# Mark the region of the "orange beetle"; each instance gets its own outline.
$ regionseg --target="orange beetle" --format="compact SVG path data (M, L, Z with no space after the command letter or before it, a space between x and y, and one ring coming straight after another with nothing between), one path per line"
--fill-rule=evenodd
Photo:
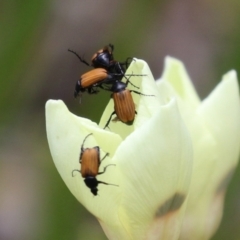
M95 69L86 73L81 76L79 81L76 82L74 95L75 99L79 94L79 92L84 92L86 91L90 94L94 94L98 92L97 87L104 89L103 84L112 84L116 81L121 81L123 77L127 80L126 76L130 76L129 74L125 76L126 69L129 65L129 59L132 60L132 58L128 58L125 62L121 63L113 59L113 54L112 54L114 46L111 43L95 53L92 58L92 65ZM88 63L75 52L69 49L67 50L73 53L78 57L80 61L89 66L91 65ZM130 74L133 76L144 76L142 75ZM135 88L136 86L130 82Z
M121 63L115 60L114 61L113 55L114 45L110 44L107 46L105 46L101 49L96 52L93 56L91 60L92 63L91 66L95 68L105 68L108 72L113 73L121 73L123 76L125 72L133 58L129 57L125 60L127 61ZM78 57L80 61L88 66L90 66L90 64L87 62L76 53L75 51L68 49L68 51L73 53L74 54Z
M89 94L93 94L98 92L97 87L99 87L106 90L109 90L109 88L105 88L103 85L105 84L110 85L108 84L113 84L117 81L121 80L123 76L122 74L114 73L107 72L107 70L103 68L97 68L87 72L81 76L79 81L77 81L75 88L74 97L76 98L79 94L79 92L84 92L87 90ZM123 75L126 76L144 76L142 75L132 74ZM132 84L131 82L132 86L136 86Z
M104 167L103 171L99 173L99 169L100 165L104 159L108 156L107 152L104 157L100 161L100 150L98 146L96 146L92 148L84 148L84 144L86 140L93 133L89 133L85 138L81 146L81 151L80 155L79 162L81 165L81 170L76 169L72 171L72 175L73 177L73 172L76 171L80 172L82 176L87 187L90 188L91 192L96 196L98 191L98 184L102 184L109 185L118 186L118 185L106 183L107 182L98 181L96 178L97 175L103 174L106 170L108 166L115 166L115 164L110 164Z
M140 95L147 96L155 96L153 95L146 95L136 91L126 89L126 88L128 84L128 80L126 83L117 81L113 85L111 89L112 93L112 97L114 102L114 111L111 115L106 124L104 128L108 127L113 115L116 114L118 119L124 123L130 126L133 122L137 113L135 109L135 105L132 97L131 92L133 92Z
M120 120L128 125L130 125L133 123L135 116L136 113L135 109L135 105L132 98L131 91L127 89L124 90L119 92L114 92L112 95L112 96L114 103L114 109L117 116Z
M120 74L114 74L108 73L106 69L102 68L97 68L87 72L81 76L79 81L77 81L75 88L74 97L76 98L79 94L79 92L84 92L87 90L89 94L97 93L99 91L95 88L98 87L102 87L102 84L108 84L115 80L119 75Z
M114 46L111 44L107 45L109 46L105 46L101 49L96 52L93 56L91 60L92 62L92 66L95 68L102 67L107 69L108 71L111 64L111 62L115 60L113 58L113 54Z
M123 75L133 59L134 58L129 57L125 60L127 61L121 63L115 60L114 61L113 54L114 47L112 44L108 44L110 45L104 47L98 51L93 56L91 60L92 61L92 65L94 68L98 68L98 67L107 69L109 71L107 72L116 73L120 73Z

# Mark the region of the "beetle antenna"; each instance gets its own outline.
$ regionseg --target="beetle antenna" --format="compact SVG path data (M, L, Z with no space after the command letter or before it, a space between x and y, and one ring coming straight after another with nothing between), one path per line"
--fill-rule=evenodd
M84 144L86 140L89 136L93 134L94 133L91 133L89 134L85 137L81 146L81 151L84 151Z
M81 104L81 102L82 96L80 94L79 97L80 95L79 100L79 104Z
M129 91L132 92L133 92L140 95L145 96L154 96L156 95L151 95L143 94L143 93L132 90Z
M131 73L133 74L125 74L125 76L147 76L147 74L135 74ZM121 74L115 74L118 75L123 75Z
M127 87L128 83L129 83L136 88L140 89L140 88L133 84L130 80L130 78L133 76L137 76L132 73L132 75L128 76L130 77L125 79L127 79L126 84ZM142 76L142 75L141 74L141 76Z
M68 49L68 51L76 55L80 61L88 66L89 66L91 65L87 62L76 53L75 51Z
M131 82L130 79L132 76L148 76L145 74L135 74L131 73L133 74L126 74L123 76L127 79L126 84L127 86L128 84L129 83L136 88L140 89L140 87L138 87ZM129 78L125 77L127 76L131 76Z
M138 87L132 83L132 82L128 80L126 83L126 84L130 83L133 87L140 89L140 87Z
M75 99L79 97L79 104L81 104L82 94L81 93L77 93L77 91L74 92L74 97Z
M110 185L114 186L119 187L119 185L113 184L108 183L100 181L97 181L98 184L100 184Z

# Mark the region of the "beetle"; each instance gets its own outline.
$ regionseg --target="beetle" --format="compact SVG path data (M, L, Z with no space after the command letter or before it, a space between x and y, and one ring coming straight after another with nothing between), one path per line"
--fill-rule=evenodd
M113 92L111 96L113 98L114 104L114 110L107 122L104 128L108 127L113 115L116 114L118 119L124 123L128 125L132 125L133 122L137 113L135 109L135 105L132 97L131 92L133 92L140 95L147 96L155 96L153 95L147 95L137 91L133 90L126 89L126 88L128 84L128 80L126 83L118 81L113 84L111 88L107 89L105 89Z
M74 171L76 171L80 172L83 178L86 185L91 191L94 196L96 196L98 191L98 184L103 184L108 185L119 186L117 185L108 183L101 181L97 181L96 176L104 173L109 166L115 166L115 164L110 164L104 167L103 171L99 173L99 168L102 162L109 154L110 153L106 153L104 157L100 160L100 150L99 146L96 146L92 148L84 148L84 144L87 139L90 135L94 135L91 133L85 137L81 146L81 150L79 160L80 165L81 163L81 170L76 169L72 171L72 178L73 176Z
M130 57L129 56L126 60L126 61L121 63L121 62L114 60L113 54L114 46L115 45L110 44L109 45L104 47L98 51L94 54L91 60L92 61L92 65L94 68L101 67L102 67L113 73L113 72L118 73L124 74L126 71L126 70L130 64L129 60L131 61L134 59Z
M96 52L92 57L91 61L91 65L77 54L75 51L68 49L69 52L71 52L77 56L80 61L88 66L91 66L95 68L103 68L110 72L111 73L121 73L123 76L130 64L129 60L131 61L134 59L130 57L129 56L126 60L126 61L121 63L121 62L114 60L113 54L114 46L115 45L109 44L108 46L104 46L104 47Z
M89 94L93 94L98 92L99 91L95 88L98 86L100 87L103 82L107 82L113 80L114 75L110 74L108 74L106 70L102 68L98 68L87 72L80 77L80 80L78 80L75 87L74 95L75 99L79 94L81 92L89 91L88 92Z
M105 46L101 49L96 52L92 57L91 61L94 68L102 67L108 70L109 70L110 66L111 66L111 62L114 60L113 55L114 46L111 44L107 45L109 46Z
M76 99L80 92L84 92L86 91L90 94L95 94L99 92L97 88L99 87L104 89L103 84L113 84L117 81L121 81L123 77L131 84L135 87L139 88L133 84L128 80L127 76L143 76L145 75L134 74L128 75L130 74L125 74L126 70L124 67L124 64L127 68L129 65L128 60L133 58L127 58L127 60L123 63L118 62L113 59L113 54L112 54L114 47L111 43L95 53L92 58L92 65L95 69L89 71L81 76L80 75L80 80L76 83L75 87L74 96ZM77 56L79 60L88 66L91 65L78 55L75 51L68 49L69 52L71 52Z
M97 68L87 72L80 77L80 80L78 80L75 86L74 96L75 98L80 95L78 94L81 92L85 92L86 90L89 94L93 94L98 93L97 87L99 87L103 89L107 89L105 88L104 88L103 84L113 84L117 81L119 81L122 79L123 75L121 74L108 72L106 69L102 68ZM123 76L143 76L144 75L132 74L127 74ZM135 85L130 82L132 85L136 87Z

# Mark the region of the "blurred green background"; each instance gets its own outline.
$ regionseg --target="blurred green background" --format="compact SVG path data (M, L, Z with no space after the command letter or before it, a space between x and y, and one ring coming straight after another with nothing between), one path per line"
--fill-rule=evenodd
M192 0L144 1L77 0L34 0L2 0L0 6L0 146L0 240L57 239L106 239L98 223L73 197L58 174L51 158L46 138L44 106L47 99L62 99L72 112L98 122L102 112L109 99L109 93L102 93L92 96L84 95L80 106L73 96L73 91L80 74L89 69L72 54L66 51L69 47L89 60L93 53L108 43L115 44L115 58L121 60L131 56L146 60L156 78L161 75L164 56L169 55L179 58L183 61L201 97L205 98L221 78L224 73L233 68L240 72L240 1L236 0L190 1ZM213 240L240 240L240 168L239 166L228 189L223 220L220 227Z

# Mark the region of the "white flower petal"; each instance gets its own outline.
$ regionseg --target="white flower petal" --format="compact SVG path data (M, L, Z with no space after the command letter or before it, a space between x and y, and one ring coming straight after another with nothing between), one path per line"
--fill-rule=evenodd
M181 221L183 215L185 202L187 195L190 182L192 165L192 154L191 141L184 125L181 120L176 103L173 99L169 104L161 107L149 121L133 133L119 146L113 159L119 167L123 176L121 184L121 188L123 192L121 203L119 210L119 215L122 223L131 237L130 239L160 239L176 239L180 231Z
M214 170L212 173L207 186L209 189L210 194L205 196L208 200L207 205L207 212L205 218L205 232L207 237L206 239L210 238L215 232L220 223L223 209L223 203L226 189L239 159L240 143L240 104L238 83L236 73L235 71L231 71L224 76L222 81L215 89L208 98L204 100L198 111L203 116L206 125L210 130L217 142L216 161L215 160Z
M240 129L240 110L238 86L235 72L233 71L224 76L224 79L196 111L195 116L188 120L183 116L186 121L193 140L194 152L194 162L193 175L186 213L183 224L183 229L180 239L185 240L191 239L202 240L208 239L213 235L220 223L222 215L224 197L226 188L231 177L238 160L240 141L240 134L236 134ZM201 139L200 135L196 134L196 130L202 132L202 144L198 144L197 139ZM205 127L205 131L196 123L200 121ZM204 136L210 136L204 141ZM192 120L192 124L188 123Z
M111 154L105 159L100 167L100 171L105 166L113 162L111 160L118 146L121 142L121 139L118 135L111 132L107 132L100 128L94 123L88 120L76 116L69 112L69 111L63 102L59 100L60 101L49 100L46 105L46 121L47 135L51 153L55 164L60 174L67 186L75 197L93 214L97 217L100 222L103 218L106 225L111 225L113 229L115 228L116 234L126 239L124 233L123 228L119 227L121 224L116 213L120 204L121 188L119 187L99 184L98 190L99 188L98 196L94 197L90 190L85 184L81 175L76 173L72 176L72 171L76 169L80 170L79 158L81 145L84 139L89 133L93 133L93 136L88 138L84 146L85 147L90 147L99 146L101 150L101 159L105 154L107 152ZM104 174L100 175L97 179L105 182L119 185L119 173L118 166L110 166Z
M139 86L141 86L139 90L131 88L134 90L140 92L145 95L152 95L150 96L145 96L134 93L132 93L136 107L137 114L134 123L134 129L136 129L143 125L147 121L158 111L160 106L164 104L165 104L162 99L161 95L157 89L156 83L150 69L148 65L145 61L141 60L137 60L136 62L131 69L128 69L128 71L129 75L132 71L133 73L138 72L143 75ZM137 81L135 80L134 84Z
M236 165L238 158L240 144L240 105L238 83L235 71L231 71L223 77L222 81L215 89L210 95L209 97L204 100L201 106L198 111L204 118L206 124L209 128L214 136L218 141L218 149L220 152L217 154L225 158L224 162L228 163L230 168ZM224 166L222 166L224 171L226 170Z
M191 94L183 92L180 88L186 89L184 81L189 78L183 77L185 70L182 63L169 57L165 65L166 69L161 80L157 81L158 88L165 102L168 102L174 96L177 100L181 115L190 133L193 144L194 154L194 159L193 174L190 193L186 213L183 224L183 228L180 239L185 240L191 239L200 240L209 239L216 230L220 222L222 214L224 196L227 185L235 167L239 156L240 134L236 134L240 129L240 112L238 85L235 71L232 71L225 75L223 82L199 105L194 99L191 103L192 93L191 86L189 90ZM178 84L182 84L179 88ZM195 90L193 95L195 97Z
M195 108L199 106L200 102L200 100L192 83L185 68L185 67L182 62L174 58L168 56L165 59L164 67L164 71L162 77L157 81L164 80L165 80L169 82L173 88L175 92L175 95L177 95L181 97L184 102L193 108Z

